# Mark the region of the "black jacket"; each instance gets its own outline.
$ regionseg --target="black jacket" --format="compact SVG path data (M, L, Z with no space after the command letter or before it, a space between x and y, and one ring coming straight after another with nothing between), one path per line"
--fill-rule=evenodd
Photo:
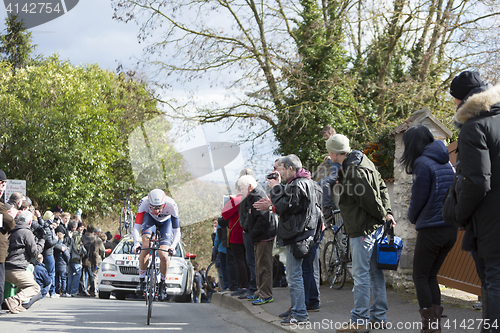
M55 266L58 271L64 270L69 262L70 258L70 254L69 247L59 240L55 247L54 248L54 252ZM63 246L65 247L65 251L62 251Z
M28 222L21 218L17 218L16 221L16 225L11 233L9 237L9 242L8 255L6 259L5 266L5 270L26 270L31 259L36 259L38 255L43 251L45 241L42 237L36 244L34 236L29 226Z
M246 198L242 198L240 202L239 208L238 211L240 224L244 232L247 233L249 232L248 221L247 221L249 213L247 209L245 204Z
M463 179L457 185L457 202L455 213L459 222L465 224L472 222L471 232L477 237L477 246L480 258L500 257L500 243L497 238L500 233L500 215L496 209L500 202L500 86L490 87L483 87L473 90L456 111L455 121L461 128L458 141L458 153Z
M312 180L308 179L305 170L301 169L296 175L294 179L290 181L284 186L274 186L270 192L271 200L276 209L276 212L279 216L278 231L278 236L284 240L284 244L291 244L290 240L298 241L297 237L301 236L305 231L310 230L314 231L317 225L318 217L316 207L316 201L315 186Z
M276 226L271 217L269 211L259 211L254 208L253 204L263 198L267 197L264 191L259 187L251 191L245 199L240 202L240 211L243 204L243 209L246 216L246 225L252 242L257 243L260 241L272 238L276 235ZM241 213L240 215L240 222L241 220Z

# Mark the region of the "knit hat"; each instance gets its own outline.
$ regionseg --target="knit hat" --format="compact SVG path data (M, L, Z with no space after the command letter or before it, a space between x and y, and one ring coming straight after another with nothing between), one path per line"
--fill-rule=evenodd
M121 240L121 236L118 234L117 233L114 237L114 239L118 240L117 241Z
M84 223L82 222L78 222L77 228L79 228L83 226L84 228Z
M469 93L474 89L486 85L480 78L480 74L475 71L464 71L454 78L451 83L450 88L450 94L459 100L464 100Z
M0 169L0 181L7 180L6 175L4 171Z
M326 143L326 147L328 151L334 154L340 154L349 153L351 150L349 144L349 139L345 136L341 134L337 134L333 135L328 139Z
M52 219L54 215L52 212L48 211L46 211L43 217L44 220L47 221Z

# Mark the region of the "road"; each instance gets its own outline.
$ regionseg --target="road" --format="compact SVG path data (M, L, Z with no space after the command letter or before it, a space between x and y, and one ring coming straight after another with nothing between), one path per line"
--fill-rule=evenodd
M144 301L132 300L119 301L114 299L106 300L91 298L73 298L43 299L36 303L27 311L14 315L9 313L0 316L0 325L2 333L41 332L94 332L98 331L109 332L121 331L132 332L139 331L150 332L202 332L206 333L235 332L282 332L279 329L255 318L242 311L238 312L222 308L216 305L206 304L175 303L155 302L150 326L146 326L146 307Z

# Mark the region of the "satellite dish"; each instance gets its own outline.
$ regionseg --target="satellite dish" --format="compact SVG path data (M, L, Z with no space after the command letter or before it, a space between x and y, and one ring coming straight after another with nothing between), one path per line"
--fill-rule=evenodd
M228 142L211 142L207 145L201 146L180 152L184 159L186 170L195 178L202 177L220 169L222 171L225 182L229 192L231 192L227 176L224 167L234 160L240 154L240 149L238 145Z

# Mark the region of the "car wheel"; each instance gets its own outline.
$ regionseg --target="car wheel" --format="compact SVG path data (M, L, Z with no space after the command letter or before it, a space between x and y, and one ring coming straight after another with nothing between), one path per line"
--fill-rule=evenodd
M107 292L99 291L99 298L102 299L109 299L110 297L110 292Z
M192 299L192 292L190 292L176 297L176 302L189 303L191 303Z
M127 292L115 292L115 296L117 300L125 300L127 295Z

